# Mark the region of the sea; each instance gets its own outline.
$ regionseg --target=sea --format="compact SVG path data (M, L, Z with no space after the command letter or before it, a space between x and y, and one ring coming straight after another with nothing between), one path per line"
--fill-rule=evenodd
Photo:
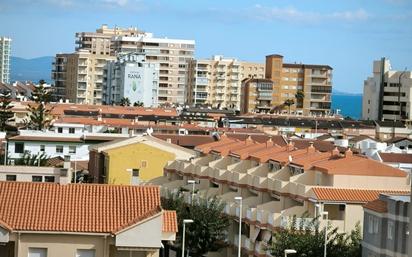
M361 118L362 106L362 96L361 94L357 95L353 94L332 94L332 108L335 112L337 109L341 109L339 113L344 117L345 117L349 116L351 118L356 120Z

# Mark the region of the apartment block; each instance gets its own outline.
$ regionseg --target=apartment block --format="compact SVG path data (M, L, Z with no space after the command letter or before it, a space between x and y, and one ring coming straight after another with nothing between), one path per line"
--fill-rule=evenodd
M247 78L242 81L241 92L241 114L252 113L266 113L271 111L273 106L272 107L273 91L273 81L269 79L257 79Z
M362 118L366 120L390 120L394 121L405 120L410 120L412 111L412 101L410 96L412 87L412 71L402 71L392 70L391 67L390 60L386 58L381 59L373 62L373 74L364 81L362 112Z
M159 66L158 103L159 105L182 104L186 103L187 62L193 58L195 49L195 40L189 40L162 38L157 38L151 33L143 33L145 34L117 36L113 37L113 48L116 53L140 53L146 55L146 62L158 64Z
M240 61L234 58L226 58L217 54L210 59L190 60L188 63L188 79L187 83L188 87L187 98L187 103L193 105L209 105L218 108L228 108L240 110L241 81L246 78L264 78L264 64L255 63Z
M329 114L331 110L332 76L332 68L327 65L316 65L308 64L286 63L283 62L283 56L275 54L266 56L266 61L265 78L273 80L273 88L274 92L272 104L276 112L288 112L284 105L286 100L292 100L295 102L291 107L291 112L298 114L309 115L322 115ZM304 96L303 99L297 96L297 92L302 92Z
M103 103L108 104L119 104L122 98L128 98L131 104L140 103L147 107L156 107L158 103L159 64L146 62L146 58L144 54L136 53L128 53L130 54L119 55L116 61L108 62L104 72L105 72L103 90Z
M188 180L196 180L195 199L216 196L225 204L224 212L232 218L232 223L228 231L227 242L231 247L221 251L221 256L233 256L237 254L239 217L241 212L243 226L241 238L242 251L245 256L271 256L266 250L271 240L272 234L280 228L284 228L292 224L293 219L297 217L297 224L308 224L323 212L328 212L328 217L320 217L320 227L330 224L341 232L349 232L359 223L363 228L363 205L379 198L379 193L402 194L409 193L410 187L409 178L406 172L353 153L350 149L335 148L328 152L312 143L303 148L298 148L299 140L280 146L271 137L265 142L256 142L250 136L245 140L238 140L222 135L219 141L197 146L198 157L188 161L178 160L168 163L164 170L166 175L152 182L162 186L163 197L180 188L184 188L188 191L182 194L189 203L192 192L192 185L188 184ZM242 196L242 208L234 198Z
M410 245L409 215L410 211L410 194L405 194L401 195L381 194L379 198L366 204L364 207L364 223L362 249L362 256L368 257L389 256L394 256L407 257L411 246Z
M3 83L10 83L10 64L11 44L11 38L4 37L0 37L0 82Z

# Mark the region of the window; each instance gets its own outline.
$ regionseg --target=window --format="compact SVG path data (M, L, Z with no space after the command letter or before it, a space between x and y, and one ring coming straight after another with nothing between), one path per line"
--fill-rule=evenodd
M388 225L387 238L390 240L394 239L393 238L394 226L393 221L388 221Z
M32 176L32 182L42 182L43 181L42 176Z
M75 154L76 152L76 146L69 146L69 154Z
M135 177L139 177L139 169L133 169L132 172L132 176Z
M45 145L40 145L40 152L45 152Z
M34 248L30 247L28 253L28 257L47 257L47 248Z
M53 176L45 176L45 182L55 182L55 177Z
M378 233L379 229L379 222L378 218L374 217L374 232L375 234Z
M368 218L368 232L369 234L373 234L373 218L374 217L370 216Z
M56 153L63 153L63 146L61 145L57 145L56 148Z
M6 181L16 181L16 175L6 175Z
M95 250L93 249L78 249L76 252L76 257L94 257L95 255Z
M142 168L146 168L147 166L147 161L146 160L142 160L141 162L141 166Z
M22 142L16 142L15 145L15 153L24 153L24 143Z
M63 128L59 127L58 129L58 133L63 133Z
M75 128L69 128L69 132L70 134L74 134L75 132Z

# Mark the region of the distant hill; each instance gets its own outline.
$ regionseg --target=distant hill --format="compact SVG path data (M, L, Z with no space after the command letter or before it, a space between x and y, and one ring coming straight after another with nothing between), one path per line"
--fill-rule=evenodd
M332 94L335 95L342 95L355 96L359 96L363 94L361 93L356 93L346 92L338 90L337 90L333 88L332 90Z
M18 57L11 57L11 81L30 81L37 82L42 79L49 83L51 82L51 77L52 63L55 57L49 56L42 57L30 59L26 59Z

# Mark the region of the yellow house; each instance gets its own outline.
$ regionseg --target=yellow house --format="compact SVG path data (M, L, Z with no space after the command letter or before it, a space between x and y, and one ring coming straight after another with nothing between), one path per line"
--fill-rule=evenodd
M143 135L125 139L113 141L93 146L90 152L89 170L90 174L93 178L93 182L97 182L110 184L127 185L136 185L141 183L158 177L163 176L163 168L168 161L177 160L188 160L196 155L193 151L148 135Z

